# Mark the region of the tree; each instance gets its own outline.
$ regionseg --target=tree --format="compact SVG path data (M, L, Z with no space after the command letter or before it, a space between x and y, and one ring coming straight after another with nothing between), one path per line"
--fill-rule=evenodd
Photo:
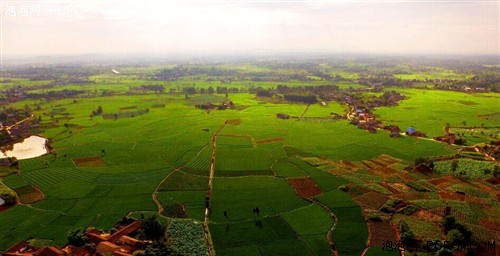
M77 247L79 247L83 246L90 241L88 239L85 235L84 231L80 229L75 229L77 230L70 231L68 234L67 239L68 243Z
M463 234L457 229L453 229L449 231L447 235L448 241L449 241L454 245L461 245L465 243L465 238Z
M500 177L500 167L497 165L495 165L493 171L493 175L495 179L499 179Z
M441 220L441 224L443 227L445 234L449 233L447 232L455 228L456 224L456 220L455 217L451 216L452 215L448 215L442 218L444 219Z
M403 242L412 240L414 238L414 234L413 233L410 229L407 223L403 221L402 220L399 227L401 232L400 234L400 238Z
M167 247L165 243L160 242L156 242L149 246L148 246L144 252L144 256L167 256L174 255L171 251L171 249Z
M158 222L157 218L154 216L150 216L143 221L142 226L143 231L146 238L147 239L155 241L158 241L164 238L166 227Z

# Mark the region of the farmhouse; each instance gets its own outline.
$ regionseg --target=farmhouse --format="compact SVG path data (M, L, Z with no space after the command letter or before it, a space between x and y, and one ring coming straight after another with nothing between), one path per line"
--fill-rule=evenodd
M27 242L23 241L11 247L1 254L4 256L65 256L74 255L81 256L100 255L131 256L136 251L145 247L146 243L128 236L130 234L140 229L141 227L141 222L137 220L110 235L106 233L102 233L96 229L88 229L85 233L90 242L96 244L95 253L86 248L80 247L76 247L72 245L68 245L63 248L62 249L54 246L47 246L39 248L31 245Z
M407 136L420 137L426 137L426 134L422 132L418 131L413 127L409 127L406 131L405 133Z

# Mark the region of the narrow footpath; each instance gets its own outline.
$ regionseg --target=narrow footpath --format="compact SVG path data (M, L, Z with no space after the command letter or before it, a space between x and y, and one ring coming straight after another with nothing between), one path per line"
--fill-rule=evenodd
M216 140L217 135L223 130L227 123L227 121L224 121L224 124L212 135L211 142L213 146L210 169L209 178L206 196L205 200L205 210L204 215L203 230L204 232L209 255L215 255L215 252L208 225L209 223L209 217L211 202L211 198L213 181L215 169L216 157L216 151L217 147Z

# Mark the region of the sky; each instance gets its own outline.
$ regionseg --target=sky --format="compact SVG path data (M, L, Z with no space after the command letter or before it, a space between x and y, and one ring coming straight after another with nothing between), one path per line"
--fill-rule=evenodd
M1 21L1 51L3 56L31 56L69 54L107 54L114 53L137 54L172 54L278 52L311 52L393 54L459 54L470 55L489 54L500 55L500 1L463 0L459 1L406 0L320 1L231 1L227 0L209 1L172 1L88 0L84 1L38 0L31 1L13 0L0 0L2 12Z

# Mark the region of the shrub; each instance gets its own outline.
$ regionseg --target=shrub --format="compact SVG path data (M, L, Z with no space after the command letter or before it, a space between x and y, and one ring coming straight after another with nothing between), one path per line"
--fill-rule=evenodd
M68 244L70 244L77 247L81 247L88 243L89 241L87 237L85 235L84 231L80 229L75 229L77 230L70 231L68 234L67 238Z
M164 239L166 227L158 222L156 216L150 216L143 221L142 225L142 229L144 233L145 238L150 240L157 241Z

